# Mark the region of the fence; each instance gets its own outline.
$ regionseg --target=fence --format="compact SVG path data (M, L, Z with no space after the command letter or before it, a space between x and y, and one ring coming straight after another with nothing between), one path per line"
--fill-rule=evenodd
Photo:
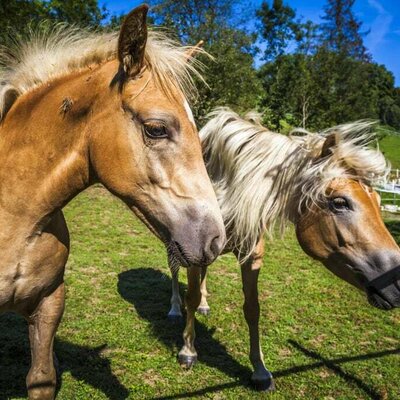
M381 209L387 211L395 213L400 213L400 169L394 169L396 170L391 170L388 182L384 185L377 188L376 189L379 193L381 197Z

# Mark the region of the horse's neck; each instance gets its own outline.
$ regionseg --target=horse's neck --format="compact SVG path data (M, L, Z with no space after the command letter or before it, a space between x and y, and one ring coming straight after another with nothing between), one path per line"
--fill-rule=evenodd
M91 88L87 87L84 96L78 94L77 76L60 78L22 96L13 106L3 122L0 131L0 222L12 215L26 216L25 220L35 222L63 206L73 197L89 185L88 128L89 115L69 116L69 108L77 101L90 103Z

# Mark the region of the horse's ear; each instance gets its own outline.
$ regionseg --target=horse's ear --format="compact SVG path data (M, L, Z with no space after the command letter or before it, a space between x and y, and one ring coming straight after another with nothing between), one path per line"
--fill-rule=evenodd
M201 51L205 41L201 40L194 46L189 48L189 49L186 53L187 60L189 61L193 58L197 56L197 54Z
M334 132L327 136L323 144L320 157L323 158L328 156L332 154L332 149L337 143L337 134Z
M145 3L130 12L125 18L121 28L118 43L118 57L120 65L126 74L130 76L135 76L139 73L143 66L147 39L147 29L146 18L149 7Z

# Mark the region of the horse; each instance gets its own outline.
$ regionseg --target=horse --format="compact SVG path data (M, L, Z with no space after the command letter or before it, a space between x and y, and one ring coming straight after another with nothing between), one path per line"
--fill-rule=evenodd
M371 305L386 310L400 306L400 250L383 223L379 208L380 197L372 187L385 179L389 170L388 164L380 152L367 146L373 138L370 122L362 121L338 126L318 134L312 134L300 129L287 136L269 131L261 125L254 114L245 119L228 109L220 108L211 113L211 118L200 132L206 168L211 178L223 216L228 239L224 252L233 252L240 264L244 297L244 314L250 337L250 360L254 371L250 379L258 390L274 390L273 377L264 364L259 335L259 307L257 282L264 255L264 234L271 236L278 231L282 232L289 221L294 225L298 241L306 254L319 261L340 278L365 292ZM185 297L187 316L183 336L184 344L177 358L183 367L189 368L198 360L194 344L195 332L194 327L195 311L207 315L210 309L207 301L206 272L207 267L187 271L188 287ZM179 267L171 259L172 285L171 308L167 317L173 319L182 318L178 278Z
M54 366L53 341L64 310L64 270L69 251L69 235L62 209L72 198L97 181L123 201L167 247L169 254L187 266L210 264L222 250L225 239L224 225L217 201L203 161L199 137L187 99L194 89L193 73L198 75L195 61L191 61L192 48L179 45L161 33L148 31L146 20L148 6L142 5L130 12L125 19L119 33L91 33L63 26L56 26L33 36L29 41L1 50L0 95L0 223L0 246L2 257L0 264L0 310L20 313L28 322L32 361L26 381L29 399L54 399L56 386L56 371Z

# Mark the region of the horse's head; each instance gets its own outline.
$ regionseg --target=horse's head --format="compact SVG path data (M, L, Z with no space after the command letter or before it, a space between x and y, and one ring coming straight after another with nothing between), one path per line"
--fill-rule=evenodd
M90 156L95 174L108 189L123 199L142 220L168 247L184 266L210 264L221 251L225 241L225 231L217 201L203 162L200 142L194 120L185 95L185 89L191 83L189 73L195 69L187 64L191 54L185 49L177 46L156 33L147 34L146 22L147 6L141 6L129 13L121 28L118 43L118 59L104 64L92 78L104 88L104 95L97 97L92 120Z
M354 140L347 143L340 143L340 135L332 134L325 140L321 154L314 163L325 163L320 172L323 182L323 191L316 201L307 207L303 207L296 224L297 237L304 251L309 255L319 260L336 275L353 285L365 291L371 305L383 309L390 309L400 306L400 251L398 246L384 224L380 212L380 197L371 187L366 177L368 174L377 175L384 173L385 161L380 153L367 147L359 148ZM334 164L331 168L328 163Z

